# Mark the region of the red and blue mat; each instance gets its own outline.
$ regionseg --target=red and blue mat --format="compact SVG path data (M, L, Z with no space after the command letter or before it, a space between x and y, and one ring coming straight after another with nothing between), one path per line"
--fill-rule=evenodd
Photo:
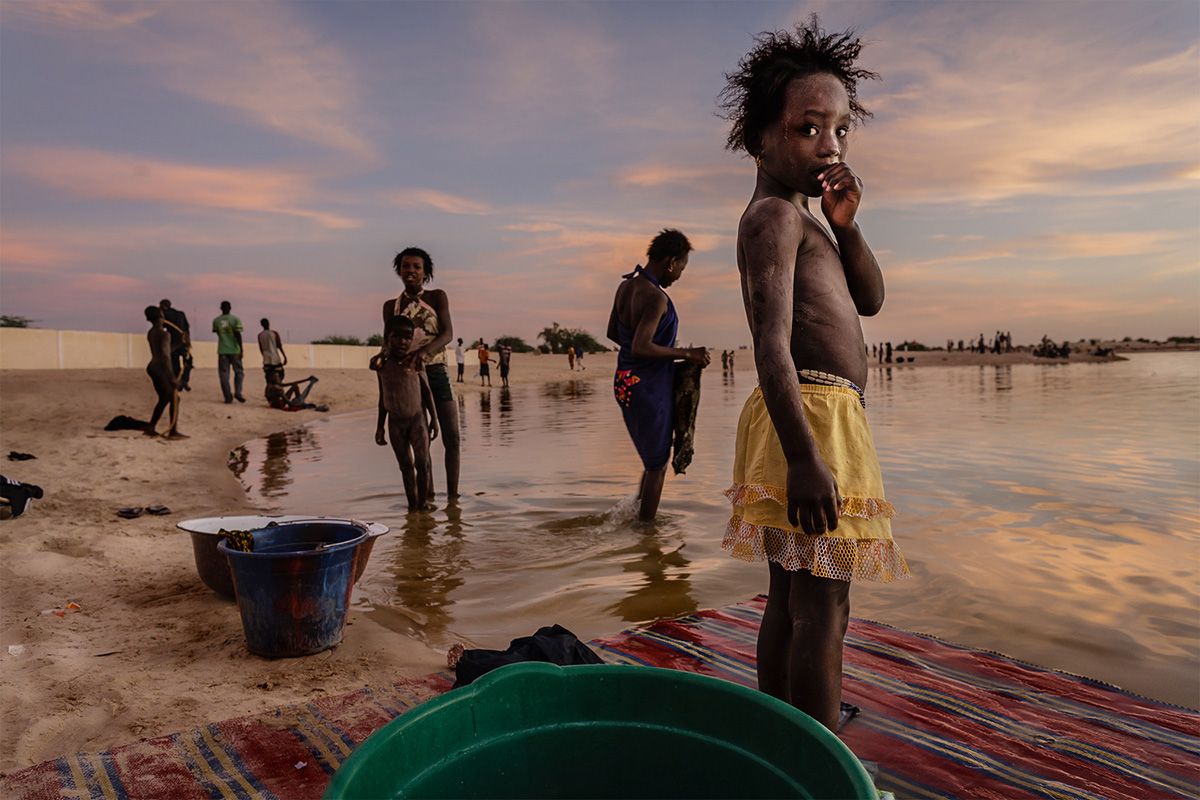
M999 654L965 648L870 621L854 619L845 640L844 699L862 708L840 735L859 757L879 764L878 786L902 798L1121 800L1200 797L1200 713L1133 695L1099 682L1019 662ZM205 726L96 753L80 753L54 759L0 778L0 797L27 800L101 798L224 798L318 799L332 775L357 744L394 717L450 687L450 675L439 673ZM750 686L755 686L755 641L764 599L758 598L747 603L656 623L590 642L604 660L698 672Z

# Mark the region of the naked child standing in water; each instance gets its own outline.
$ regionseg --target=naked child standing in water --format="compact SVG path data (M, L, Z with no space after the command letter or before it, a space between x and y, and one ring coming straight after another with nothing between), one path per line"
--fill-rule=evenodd
M372 359L371 368L377 371L379 394L378 416L375 440L379 446L387 446L389 437L400 469L410 512L426 510L429 505L429 444L438 434L438 423L432 393L427 383L419 377L419 363L407 356L414 334L414 324L408 317L394 316L386 324L382 358Z
M739 223L737 253L743 300L752 337L759 385L747 400L738 424L730 520L722 547L735 557L769 562L769 592L757 646L759 688L801 709L834 731L837 727L841 694L843 640L849 621L849 589L851 580L890 581L909 572L891 533L892 505L885 499L878 461L864 411L867 364L860 317L878 314L885 296L881 270L856 220L864 184L846 161L852 128L869 114L857 101L857 82L878 76L856 65L862 42L850 32L827 34L814 16L794 32L760 33L752 51L742 59L722 94L722 108L733 125L726 146L752 155L758 170L754 193ZM821 211L833 233L832 238L809 207L809 198L820 198Z

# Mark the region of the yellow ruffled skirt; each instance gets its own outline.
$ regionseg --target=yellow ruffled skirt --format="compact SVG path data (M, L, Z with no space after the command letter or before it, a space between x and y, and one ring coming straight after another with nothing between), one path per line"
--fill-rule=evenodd
M885 499L879 465L866 415L857 392L846 387L802 384L800 388L807 420L822 458L834 477L843 501L837 530L814 537L788 522L786 505L787 462L760 389L756 388L745 403L738 425L733 484L725 493L733 505L722 547L734 557L749 561L773 560L789 571L809 570L815 576L844 580L870 580L886 582L910 575L906 563L891 534L892 505Z

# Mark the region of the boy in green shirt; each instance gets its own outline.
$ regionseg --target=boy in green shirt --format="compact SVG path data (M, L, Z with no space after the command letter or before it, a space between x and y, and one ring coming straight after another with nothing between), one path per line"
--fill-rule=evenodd
M231 303L223 300L220 306L222 314L213 320L212 331L218 335L218 370L220 383L225 403L232 403L234 398L244 404L243 388L244 372L242 364L243 348L242 335L243 325L239 318L231 314ZM234 373L234 391L231 396L229 381L229 374L231 366Z

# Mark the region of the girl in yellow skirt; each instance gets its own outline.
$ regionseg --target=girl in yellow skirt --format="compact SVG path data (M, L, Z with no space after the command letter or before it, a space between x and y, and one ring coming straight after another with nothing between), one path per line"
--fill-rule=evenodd
M754 157L757 170L755 191L739 223L737 253L743 300L753 340L759 386L748 399L739 421L733 485L728 492L733 511L722 546L735 557L769 563L770 584L757 649L759 687L837 730L840 709L843 641L849 618L849 585L857 579L887 581L907 574L907 567L891 535L892 505L886 500L860 388L867 378L866 350L859 317L877 314L885 299L882 272L855 219L864 184L845 161L852 126L867 116L856 95L859 80L878 76L855 65L862 43L850 32L827 34L814 17L793 32L763 33L729 78L721 103L732 124L727 144ZM809 207L809 198L818 198L829 229L821 225Z

